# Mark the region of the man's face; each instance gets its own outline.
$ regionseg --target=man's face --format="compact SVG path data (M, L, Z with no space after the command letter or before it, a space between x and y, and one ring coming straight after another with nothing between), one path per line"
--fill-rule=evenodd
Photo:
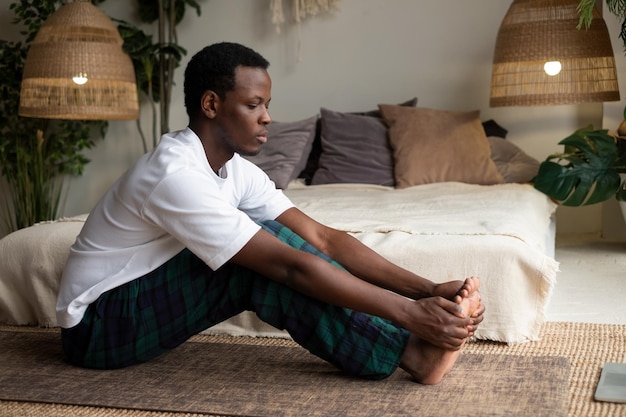
M226 93L226 99L221 102L220 110L216 119L219 123L222 131L221 136L224 145L230 148L230 150L247 156L255 155L259 152L261 145L267 141L267 126L271 121L268 109L271 98L271 79L265 69L240 66L235 70L235 89Z

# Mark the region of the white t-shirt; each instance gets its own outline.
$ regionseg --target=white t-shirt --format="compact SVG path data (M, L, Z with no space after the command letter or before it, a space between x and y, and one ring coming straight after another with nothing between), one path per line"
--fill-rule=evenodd
M274 219L294 205L256 165L235 154L216 175L208 163L203 146L195 133L188 129L164 135L156 148L139 159L135 165L118 180L93 209L71 249L62 277L57 302L57 320L61 327L72 327L79 323L88 305L93 302L103 293L144 275L160 266L186 247L215 271L241 249L260 228L257 222Z

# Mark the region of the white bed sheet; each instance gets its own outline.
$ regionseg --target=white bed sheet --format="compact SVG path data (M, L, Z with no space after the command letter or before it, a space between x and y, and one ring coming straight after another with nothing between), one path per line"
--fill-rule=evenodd
M391 261L435 282L464 278L471 275L481 277L481 293L487 310L484 321L476 334L477 338L513 343L537 340L545 317L545 311L555 284L558 264L553 257L554 236L551 222L557 206L551 200L528 184L508 184L485 186L453 182L448 182L397 189L388 187L348 184L290 188L285 192L301 210L322 223L346 231Z
M458 183L439 183L398 190L387 187L348 184L342 185L305 186L293 184L285 192L299 208L321 222L348 232L392 261L423 276L438 282L474 275L481 276L481 291L487 310L484 321L477 333L478 338L514 343L537 339L556 278L558 264L553 258L554 234L550 226L556 205L530 185L512 184L481 186ZM34 226L14 233L0 240L0 323L55 326L54 307L61 269L85 217L78 217ZM288 335L260 322L252 313L246 313L208 330L213 333L283 337Z
M477 338L512 343L519 343L538 339L541 327L545 320L545 311L555 285L558 264L554 259L554 224L552 220L557 205L528 184L510 184L483 186L450 182L412 187L401 190L371 185L342 184L305 187L298 183L292 184L285 192L301 210L322 223L346 231L391 261L420 275L437 282L459 279L472 275L481 277L481 293L487 310L484 321L476 334ZM275 332L256 323L253 314L245 314L235 320L212 328L213 332L242 333L239 325L250 330L250 334L264 335Z

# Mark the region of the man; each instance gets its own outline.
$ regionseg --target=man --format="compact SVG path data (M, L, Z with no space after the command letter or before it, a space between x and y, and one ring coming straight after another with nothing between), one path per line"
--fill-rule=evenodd
M183 342L191 336L242 311L251 310L270 325L287 330L296 342L349 374L365 378L382 379L401 367L421 383L437 383L450 370L463 344L482 320L484 311L478 291L478 277L437 285L390 263L347 234L319 224L297 209L260 169L239 155L256 155L266 140L272 84L267 71L269 63L255 51L235 43L220 43L205 48L192 58L185 72L185 104L189 119L188 129L164 135L158 147L144 156L112 186L92 211L71 250L63 275L57 306L64 350L71 364L95 368L116 368L147 361Z

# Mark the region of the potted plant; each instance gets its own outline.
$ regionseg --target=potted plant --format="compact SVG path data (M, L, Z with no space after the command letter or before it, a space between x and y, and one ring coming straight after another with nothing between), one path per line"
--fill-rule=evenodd
M0 40L0 77L2 81L0 88L0 171L4 179L3 204L0 208L3 213L3 223L0 228L8 232L29 226L39 221L55 219L63 199L63 178L67 175L80 175L89 161L81 152L95 145L95 130L103 137L107 126L106 122L57 120L20 117L18 113L22 74L27 51L39 28L49 15L53 13L60 2L59 0L41 0L35 5L30 2L15 2L10 5L16 16L14 23L24 24L25 28L22 32L24 36L22 41L15 42Z
M626 138L611 133L607 130L595 130L590 126L576 131L571 135L562 140L559 144L564 146L564 152L550 155L546 160L541 163L538 173L533 181L534 187L565 206L577 206L595 204L614 197L624 205L626 198ZM626 212L623 206L621 211Z
M29 118L17 116L23 68L28 49L43 22L59 7L63 0L42 0L37 2L17 1L10 5L16 16L13 22L25 25L24 40L17 42L0 40L0 77L3 81L0 85L0 183L7 191L0 207L0 237L3 231L8 233L41 221L56 219L65 195L64 180L68 175L81 175L89 160L83 155L83 151L95 145L95 130L104 138L107 121L76 121ZM153 125L158 117L155 103L159 103L161 132L168 129L168 112L174 71L186 51L176 44L176 34L175 27L183 18L186 6L193 7L200 15L200 7L195 0L178 0L165 2L148 0L137 0L140 19L145 23L157 22L159 36L157 42L137 28L117 19L119 32L124 40L124 48L133 61L139 90L147 96L153 109ZM153 147L159 137L155 126L153 130ZM139 121L138 126L146 151L147 146ZM92 0L97 5L105 0Z

